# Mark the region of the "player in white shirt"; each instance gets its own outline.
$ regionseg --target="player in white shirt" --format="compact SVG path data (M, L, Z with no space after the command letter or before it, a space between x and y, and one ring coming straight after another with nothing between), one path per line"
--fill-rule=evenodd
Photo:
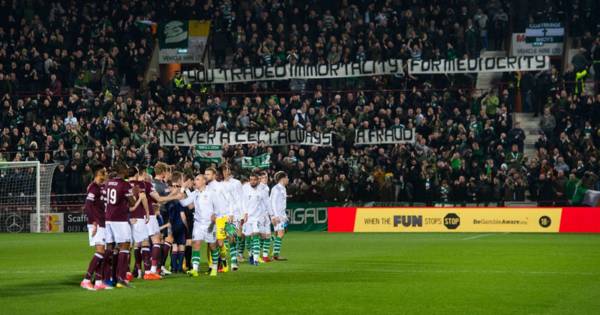
M243 218L244 223L243 228L243 233L246 238L252 238L252 248L251 255L249 255L249 262L253 265L258 265L259 261L260 247L260 235L261 231L260 226L264 218L264 209L268 208L269 201L269 197L259 187L258 174L252 173L249 178L249 182L243 186L243 190L242 203L245 205L243 210L244 214Z
M288 184L288 177L286 173L282 171L280 171L275 174L274 178L277 183L271 190L270 199L272 209L274 213L273 223L275 234L275 238L273 248L273 259L279 261L288 260L280 256L282 240L284 236L286 227L288 220L286 213L287 203L287 194L286 187Z
M226 197L226 201L232 215L232 225L229 227L235 227L235 232L227 233L229 244L229 251L231 262L231 269L235 272L238 268L238 244L240 244L241 238L240 238L242 214L241 207L242 185L240 181L234 178L233 178L230 167L224 163L221 168L223 179L222 183Z
M207 188L205 178L202 174L195 177L194 184L195 190L189 194L186 198L180 201L181 205L185 207L194 206L194 217L192 241L192 270L187 271L189 275L195 277L199 276L200 254L200 249L203 241L207 243L211 253L212 259L212 263L210 271L210 276L217 276L217 265L219 254L216 242L216 229L215 224L217 216L217 210L213 193Z
M216 220L216 236L217 244L220 250L220 254L219 258L221 259L219 266L220 272L228 272L228 267L226 261L227 250L225 246L225 241L227 237L225 229L227 223L231 223L233 221L233 217L223 183L217 180L217 169L210 167L205 170L204 176L205 176L207 188L211 192L215 202L217 219Z
M274 218L273 210L271 206L271 202L270 201L263 205L263 216L259 226L260 227L261 241L261 247L262 257L259 257L259 262L263 263L270 262L269 256L271 241L271 230L272 218ZM269 179L267 171L261 171L259 179L260 179L259 189L269 198L270 190L268 183Z

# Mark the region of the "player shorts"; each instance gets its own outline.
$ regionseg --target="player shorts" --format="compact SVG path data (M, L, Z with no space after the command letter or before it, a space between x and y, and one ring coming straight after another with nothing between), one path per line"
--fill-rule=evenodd
M261 225L259 221L256 221L252 220L254 221L249 221L244 223L242 230L242 233L246 236L251 236L254 234L260 233L260 225Z
M275 232L276 231L284 231L287 225L287 218L285 217L278 217L279 221L279 223L278 224L273 226Z
M269 218L268 217L264 217L261 221L259 225L259 233L264 234L270 234L271 232L271 222Z
M192 241L203 241L207 243L215 243L216 241L216 229L214 225L212 228L213 229L209 231L210 225L204 224L202 224L198 222L194 222Z
M150 215L149 220L149 221L146 226L148 234L148 236L152 237L153 236L160 233L160 228L156 215Z
M134 224L131 224L133 238L133 242L136 243L140 243L144 241L144 240L148 240L149 232L148 234L147 224L145 223L145 219L142 219L138 218Z
M93 225L91 224L87 224L88 231L89 245L92 246L101 245L105 245L105 228L103 227L98 226L97 229L96 233L93 237L92 235L93 229Z
M172 230L174 241L173 239L174 244L178 244L182 245L185 244L186 236L186 229L184 225L182 224L178 224L180 225L176 225L172 226Z
M227 238L227 236L225 228L226 224L227 224L228 218L227 216L223 216L216 219L216 236L217 240L223 240Z
M129 222L123 221L106 221L105 236L106 243L110 243L114 242L119 243L130 243L132 238L132 230Z

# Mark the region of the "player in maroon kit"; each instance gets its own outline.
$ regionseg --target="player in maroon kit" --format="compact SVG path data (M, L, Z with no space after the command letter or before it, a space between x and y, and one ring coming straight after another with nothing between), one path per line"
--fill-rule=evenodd
M150 192L146 187L147 185L144 180L144 173L139 171L137 168L130 168L130 177L128 182L132 185L137 185L140 191L139 195L142 199L141 203L134 210L130 215L130 221L132 232L134 247L134 257L135 265L133 276L138 278L142 278L142 247L145 253L149 253L149 236L147 226L150 216L150 201L148 197ZM144 265L146 271L150 270L149 262L149 258ZM153 278L152 280L157 279L161 279L159 278Z
M85 212L87 216L88 223L89 245L95 248L95 253L89 264L88 269L80 286L85 289L90 290L101 290L111 288L104 285L103 280L103 263L111 253L105 253L105 206L104 195L105 193L104 184L106 180L106 169L101 165L93 165L94 181L87 187L87 195L85 205ZM96 282L92 285L92 276Z
M119 164L114 167L116 173L115 176L107 181L105 186L106 190L106 225L105 234L106 243L110 243L115 242L119 248L116 274L117 288L131 287L126 279L126 275L128 270L130 245L132 238L132 231L129 223L130 205L132 210L140 204L143 198L135 198L139 193L139 188L130 184L123 179L129 175L129 170L127 166L123 164Z

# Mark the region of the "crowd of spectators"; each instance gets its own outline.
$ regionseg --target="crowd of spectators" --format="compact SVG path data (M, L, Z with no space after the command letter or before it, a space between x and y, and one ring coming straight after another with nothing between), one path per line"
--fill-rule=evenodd
M32 125L19 128L15 120L3 120L6 124L1 136L4 156L12 160L36 160L60 163L53 182L56 193L80 193L91 179L89 164L96 161L108 165L122 159L130 164L149 165L162 161L192 171L203 166L195 160L193 151L183 147L166 148L160 146L156 137L158 130L286 130L297 128L336 134L333 147L267 147L261 145L224 146L223 157L239 170L241 157L271 153L271 170L287 170L292 178L290 193L295 200L364 201L372 200L391 201L496 202L531 199L553 200L568 197L562 184L568 180L583 179L582 187L595 188L598 171L598 147L600 139L600 96L573 96L562 90L548 99L540 127L546 134L536 144L537 156L524 157L522 151L525 134L511 119L508 107L510 94L505 90L476 97L469 91L447 91L440 94L430 89L415 90L406 92L325 94L318 90L306 95L210 98L170 95L162 102L119 96L114 99L85 103L73 96L70 105L65 105L66 117L50 102L51 121L48 126L36 122L44 112L33 112ZM415 127L418 134L415 144L353 146L355 128L383 128L395 126Z
M507 33L508 18L506 2L489 1L482 5L474 1L347 1L328 1L318 5L315 1L295 1L290 6L284 1L272 1L250 6L242 1L233 9L227 1L218 11L221 18L215 21L215 32L224 34L216 38L218 47L234 46L233 65L240 67L250 65L270 65L289 62L306 63L348 63L352 61L419 58L431 59L441 56L452 59L466 55L477 56L482 48L500 48Z
M230 68L286 64L321 64L346 63L369 60L403 59L428 59L478 57L482 49L502 49L507 41L509 7L507 2L497 0L480 3L473 1L354 1L350 0L336 1L275 1L235 1L236 3L225 1L219 6L215 6L215 12L212 43L216 67ZM295 80L288 82L260 82L262 88L271 90L290 89L294 91L312 90L318 83L327 89L363 89L384 84L390 88L408 87L398 81L384 82L377 77L345 80L329 80L322 82ZM252 88L252 84L229 85L230 90L246 90ZM438 87L446 87L448 83L442 82Z
M330 1L224 1L179 1L160 3L153 9L148 1L94 3L58 1L0 1L0 62L1 115L0 160L38 160L44 163L59 163L53 182L54 194L81 193L91 180L90 163L99 162L109 166L117 160L148 167L161 160L190 172L206 166L196 160L193 151L185 147L161 148L156 137L159 130L287 130L297 128L336 134L333 147L296 146L268 147L263 145L223 146L223 156L240 174L240 158L270 152L272 163L268 171L287 170L291 179L289 190L292 200L445 202L454 203L498 203L529 198L543 203L572 200L580 188L596 188L600 138L600 95L575 94L557 71L540 75L530 74L532 84L516 84L482 93L469 87L458 88L451 77L431 78L360 78L352 90L333 93L329 82L315 81L290 92L287 86L268 86L277 90L265 94L255 85L236 94L201 93L176 89L153 79L146 85L141 84L153 45L149 31L136 27L137 19L166 20L170 13L182 18L213 19L213 55L225 66L258 65L282 62L325 63L388 58L454 58L477 55L483 47L498 48L503 42L508 9L506 2L436 1L424 5L417 1ZM536 145L536 156L523 156L525 132L511 120L517 89L529 91L543 115L541 128L545 135ZM417 136L415 144L353 146L355 129L396 127L416 128ZM396 80L411 80L402 90L389 90ZM535 86L538 77L546 78L543 86Z
M515 32L524 32L526 27L530 24L546 22L560 22L567 28L569 36L575 40L573 44L577 45L576 40L586 36L593 36L600 31L600 24L595 13L600 12L600 2L591 0L575 0L571 1L551 0L535 0L531 1L524 1L514 2L515 6L513 11L515 23L514 28Z

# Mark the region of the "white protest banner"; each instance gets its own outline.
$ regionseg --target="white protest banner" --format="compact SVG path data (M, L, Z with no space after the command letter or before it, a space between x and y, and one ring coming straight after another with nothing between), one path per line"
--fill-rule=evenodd
M221 145L226 144L235 145L242 144L263 143L268 146L298 145L331 146L333 143L333 133L308 132L302 129L295 129L293 130L267 132L269 131L261 131L223 132L219 131L215 132L183 131L178 132L168 131L161 131L159 134L159 141L161 146L192 146L208 144L211 145Z
M448 59L436 60L417 60L411 59L409 62L409 74L434 74L457 73L500 72L525 71L541 71L550 69L550 60L548 56L520 56L516 57L493 57L447 60Z
M408 129L401 127L391 127L393 128L381 129L357 129L355 132L355 138L354 145L362 145L385 144L410 143L415 143L415 129Z
M287 64L283 65L255 67L228 69L217 68L213 69L193 70L183 72L183 76L188 83L217 84L273 80L306 79L327 79L382 75L392 75L402 72L402 60L398 59L392 59L383 62L369 61L357 62L346 64L296 65Z

